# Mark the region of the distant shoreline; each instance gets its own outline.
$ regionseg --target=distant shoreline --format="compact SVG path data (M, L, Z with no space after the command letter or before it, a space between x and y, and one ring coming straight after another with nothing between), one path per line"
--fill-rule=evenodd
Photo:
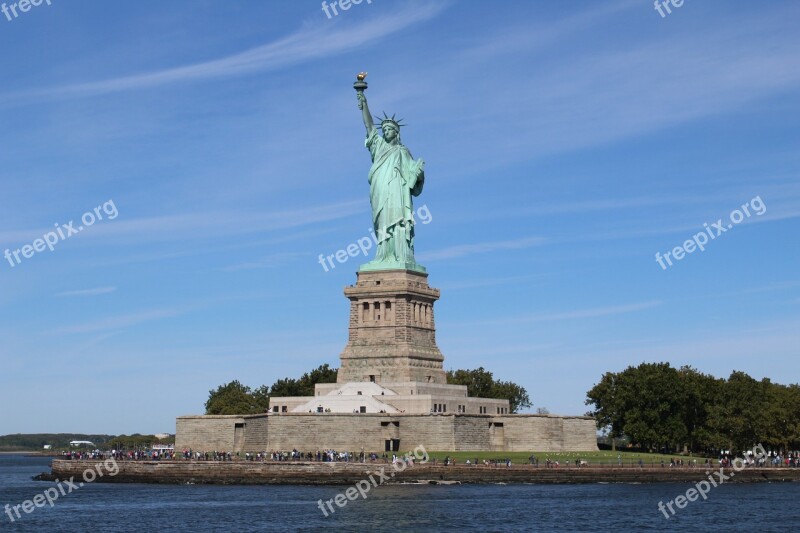
M55 456L56 454L48 452L47 453L39 451L30 451L22 450L20 451L0 451L0 455L23 455L34 456L32 455L39 456L51 456L49 455Z
M381 463L274 462L156 461L118 461L118 474L97 478L97 482L173 484L294 485L351 485L383 470L394 475L389 483L470 484L517 483L557 484L608 483L693 483L704 480L708 475L703 467L600 467L596 466L547 468L542 466L520 465L507 466L418 464L401 471L394 471L391 464ZM723 471L730 478L724 483L781 482L800 482L800 468L757 468L749 467L738 471L728 468ZM51 473L42 475L41 480L80 478L84 472L95 467L99 461L53 459Z

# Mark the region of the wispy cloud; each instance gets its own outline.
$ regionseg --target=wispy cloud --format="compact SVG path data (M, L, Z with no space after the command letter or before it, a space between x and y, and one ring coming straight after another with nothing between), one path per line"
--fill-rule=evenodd
M90 296L106 294L114 292L117 290L117 287L100 287L96 288L77 290L66 291L58 293L54 296L62 297L83 296Z
M764 9L745 24L720 24L705 32L677 29L667 35L658 32L632 46L624 43L585 50L572 50L574 32L585 31L586 42L607 43L609 31L595 32L596 26L607 24L609 20L591 16L592 12L550 22L559 29L541 40L529 27L507 28L502 35L478 32L474 40L478 42L470 53L456 52L445 62L446 73L436 63L425 76L443 88L420 105L429 106L433 115L458 114L463 139L503 138L503 144L494 147L493 158L485 158L481 145L455 147L470 174L483 175L487 169L517 161L610 143L721 113L739 113L744 105L794 90L800 85L800 43L790 22L797 17L796 7L784 5ZM504 73L504 83L498 86L492 76L485 76L486 64ZM459 87L462 92L458 102L449 97ZM565 51L557 49L563 42Z
M118 334L120 331L111 331L109 332L101 333L83 342L71 349L68 349L59 354L62 359L69 360L76 357L80 357L88 355L91 355L93 349L102 344L105 340Z
M91 233L82 234L81 242L99 238L112 238L118 242L148 241L199 240L225 236L255 234L273 230L282 230L345 218L365 211L369 207L363 200L357 200L300 208L257 213L236 211L211 211L196 213L176 214L125 220L115 220L112 224L93 226ZM34 229L8 230L0 233L0 242L26 242L45 233L50 229L39 228Z
M776 27L776 12L752 22L759 29L739 29L719 28L709 35L688 35L677 41L671 39L670 54L663 54L664 44L657 43L631 51L619 51L593 58L589 61L579 60L566 65L540 81L545 93L536 92L535 96L545 108L552 112L541 125L550 133L560 130L560 134L551 139L564 146L592 144L610 136L623 137L737 108L746 102L795 87L800 83L796 42L787 42L781 31L768 38L762 37ZM759 46L751 46L756 33L762 35ZM575 135L575 123L583 124L582 134ZM659 94L658 100L653 101L652 94ZM583 98L591 92L592 99Z
M794 289L800 288L800 281L792 280L791 281L775 282L765 285L750 288L731 294L749 294L776 291L790 291Z
M243 270L247 270L271 268L284 265L299 257L310 256L306 253L294 252L278 252L254 261L241 263L222 268L223 271L230 272L234 272Z
M439 285L440 289L448 291L477 288L502 285L513 283L522 286L527 286L530 281L534 279L540 279L544 276L537 274L535 275L512 276L502 277L494 277L469 281L449 283L446 282Z
M349 25L336 21L310 25L267 44L225 57L184 66L104 80L74 84L37 91L29 94L39 97L82 97L108 93L161 86L177 83L233 77L272 70L342 53L378 40L435 17L446 8L449 2L408 3L403 8L356 25ZM7 95L14 98L21 95Z
M655 307L662 304L659 300L639 303L607 307L595 308L556 313L537 315L531 315L517 319L521 322L536 322L545 321L568 320L587 318L591 318L630 313Z
M523 249L544 244L546 240L540 237L527 237L514 240L498 241L479 243L465 244L448 247L440 250L419 254L420 261L429 261L458 258L471 255L504 250Z
M662 197L618 198L603 200L588 200L554 203L546 202L530 207L514 209L504 209L497 215L514 216L541 216L557 214L565 214L584 213L608 210L615 210L648 207L663 205L682 204L703 203L705 199L674 196L669 197L663 196Z
M736 330L718 331L710 337L707 330L699 335L693 333L692 338L669 337L660 342L651 342L640 346L614 350L573 350L574 355L579 353L579 358L595 360L600 359L607 361L620 360L632 365L642 361L669 361L676 365L689 364L720 377L737 368L756 376L776 367L763 364L763 358L768 357L773 360L784 361L796 357L800 336L797 332L800 321L797 316L786 319L768 324L757 324L752 328L745 327ZM784 376L778 376L783 383L796 378Z
M52 334L68 334L89 333L122 329L140 324L146 322L179 316L182 312L170 309L155 309L113 317L109 317L94 321L90 321L80 324L58 328L51 331Z
M516 27L507 27L501 32L494 34L489 38L478 44L459 51L456 57L464 59L474 63L484 60L490 61L499 56L524 51L529 52L533 49L541 49L551 44L556 43L585 29L602 23L605 18L618 15L622 11L633 8L639 8L642 3L638 0L622 0L615 2L605 2L586 10L579 11L560 20L542 22L537 25L533 25L527 20Z
M573 320L590 318L594 318L624 314L645 310L661 305L662 301L649 301L637 303L605 307L581 309L570 311L507 317L480 321L461 322L456 325L463 326L473 327L478 324L484 325L491 324L513 324Z

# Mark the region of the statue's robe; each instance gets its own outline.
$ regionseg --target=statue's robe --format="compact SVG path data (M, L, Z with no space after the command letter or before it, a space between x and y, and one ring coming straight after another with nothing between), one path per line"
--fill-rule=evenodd
M424 173L417 171L418 165L413 159L408 149L400 143L392 144L385 141L375 127L368 135L365 142L373 161L369 174L370 196L374 229L378 240L378 247L375 258L376 262L395 261L414 263L414 226L412 196L417 196L422 192L424 181Z

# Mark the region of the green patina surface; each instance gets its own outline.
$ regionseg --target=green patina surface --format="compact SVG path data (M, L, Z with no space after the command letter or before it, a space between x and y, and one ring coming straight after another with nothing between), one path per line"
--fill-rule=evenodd
M402 144L400 136L401 121L385 115L379 122L381 135L373 122L364 92L368 84L360 76L355 86L359 105L367 132L365 144L370 153L372 164L368 177L373 226L378 242L375 258L360 267L360 271L394 270L403 269L425 273L426 269L414 259L414 238L413 197L420 196L424 183L424 162L422 158L414 159L408 149Z

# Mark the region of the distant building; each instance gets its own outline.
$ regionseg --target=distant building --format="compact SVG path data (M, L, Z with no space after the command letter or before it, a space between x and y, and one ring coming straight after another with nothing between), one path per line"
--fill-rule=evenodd
M69 442L69 445L74 447L85 446L95 446L94 442L89 441L85 441L75 440Z

